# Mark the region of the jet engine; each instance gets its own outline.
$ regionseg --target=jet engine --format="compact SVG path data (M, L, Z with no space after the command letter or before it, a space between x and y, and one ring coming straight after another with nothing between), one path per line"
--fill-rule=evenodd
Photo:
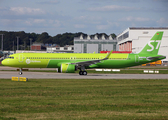
M74 64L70 64L66 63L68 64L61 64L60 71L62 73L74 73L77 69L77 68Z

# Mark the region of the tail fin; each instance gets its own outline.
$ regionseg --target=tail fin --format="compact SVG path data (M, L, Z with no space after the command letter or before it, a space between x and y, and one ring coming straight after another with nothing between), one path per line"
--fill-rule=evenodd
M159 50L162 38L163 34L163 32L156 32L155 34L145 47L140 51L140 54L153 54L157 55Z

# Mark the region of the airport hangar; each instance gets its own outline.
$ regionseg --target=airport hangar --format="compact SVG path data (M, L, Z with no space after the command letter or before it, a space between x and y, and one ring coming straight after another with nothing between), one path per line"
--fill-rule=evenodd
M119 51L132 51L132 53L137 53L143 48L156 32L161 31L165 32L163 34L162 40L158 54L166 56L166 59L162 60L163 62L163 63L167 64L168 62L168 28L141 28L135 27L131 27L127 29L117 36L117 44L119 48Z
M112 51L110 50L116 51L118 50L117 45L117 40L112 38L111 34L110 36L106 36L103 34L102 36L98 36L97 34L93 36L87 35L88 36L84 36L82 33L80 36L81 37L75 37L74 40L74 53L100 53L100 51Z

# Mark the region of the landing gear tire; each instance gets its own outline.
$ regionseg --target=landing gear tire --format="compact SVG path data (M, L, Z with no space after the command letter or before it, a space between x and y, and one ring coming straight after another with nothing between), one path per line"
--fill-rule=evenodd
M79 75L87 75L87 71L79 71Z
M83 75L83 71L79 71L79 75Z
M24 74L22 72L22 68L20 68L19 76L20 75Z
M87 75L87 71L83 71L83 75Z
M19 72L19 75L22 75L22 72Z

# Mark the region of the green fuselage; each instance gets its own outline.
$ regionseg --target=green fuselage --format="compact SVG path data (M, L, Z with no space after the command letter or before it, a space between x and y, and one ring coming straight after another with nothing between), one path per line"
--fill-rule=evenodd
M28 68L60 68L62 63L76 63L86 61L100 60L106 57L107 54L103 54L89 53L91 54L85 53L81 53L83 54L77 53L17 53L19 54L14 54L9 56L9 58L5 59L3 62L3 64L11 67ZM126 67L135 66L159 60L165 58L158 58L151 60L146 59L149 57L156 57L160 55L139 54L120 54L112 53L108 59L106 60L102 60L101 62L87 66L86 67L87 69L92 68L122 68Z

